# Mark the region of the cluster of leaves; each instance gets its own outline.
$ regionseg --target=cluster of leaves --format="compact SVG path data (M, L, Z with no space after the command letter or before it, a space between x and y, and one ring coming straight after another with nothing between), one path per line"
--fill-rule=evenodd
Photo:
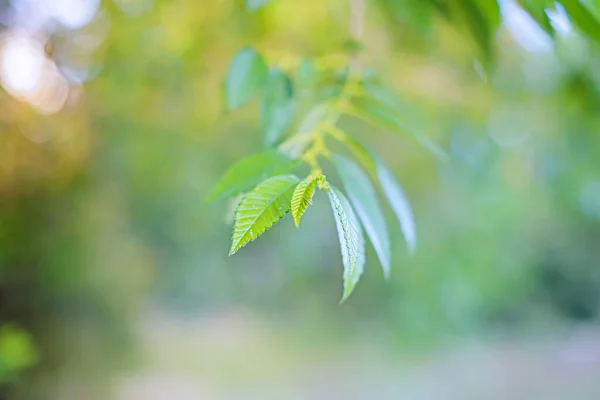
M385 219L379 203L376 186L380 187L396 215L410 250L414 251L416 244L416 230L411 208L403 190L381 158L338 126L338 120L343 116L359 118L393 132L408 132L432 150L441 153L434 144L418 134L410 118L400 118L403 102L379 83L372 74L350 68L352 56L345 56L343 66L331 61L332 55L283 63L269 66L263 55L253 48L245 47L237 53L230 64L224 84L226 101L230 109L238 108L259 96L265 150L242 159L228 170L208 195L208 200L223 198L236 198L236 205L230 255L257 238L290 211L297 227L310 205L317 189L324 191L329 199L338 231L344 269L343 277L344 285L342 302L351 294L363 271L365 263L365 243L363 229L373 245L386 277L390 275L391 254L390 241ZM296 88L308 81L315 81L311 106L306 113L298 113ZM336 170L345 189L345 193L329 182L320 165L321 158L328 160ZM343 144L353 159L345 155L332 153L328 145L329 139ZM310 171L302 179L293 173L302 166ZM300 120L296 127L292 122L296 119Z

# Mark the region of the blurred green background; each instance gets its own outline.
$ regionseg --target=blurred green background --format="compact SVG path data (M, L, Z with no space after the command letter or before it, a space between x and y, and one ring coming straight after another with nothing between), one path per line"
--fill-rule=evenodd
M1 9L0 100L0 398L51 399L600 399L600 330L597 325L600 302L600 52L589 34L580 34L560 7L554 6L555 38L548 36L513 0L500 0L502 19L488 55L477 34L468 33L461 21L449 18L429 1L391 0L367 1L363 61L419 112L414 116L422 130L450 155L441 161L410 138L381 131L350 117L340 121L345 130L373 145L397 175L413 205L419 243L414 257L408 253L399 228L390 222L393 247L392 279L385 282L370 246L365 274L350 300L339 306L342 268L337 235L326 197L318 195L298 231L287 217L257 241L229 259L230 231L225 203L206 204L203 198L230 164L262 148L258 104L254 102L235 112L226 112L221 85L231 58L245 44L272 54L312 55L336 51L348 35L348 2L341 0L275 0L253 11L239 0L2 0Z

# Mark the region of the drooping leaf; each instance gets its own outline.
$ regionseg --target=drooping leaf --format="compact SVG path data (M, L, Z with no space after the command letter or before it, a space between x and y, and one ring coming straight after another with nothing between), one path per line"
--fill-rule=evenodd
M389 236L384 217L381 211L375 190L371 183L369 178L360 167L350 160L340 155L333 155L332 161L344 185L349 199L374 247L380 261L385 277L389 278L390 273L391 253Z
M262 100L261 109L261 117L264 134L264 142L265 146L269 147L277 143L284 134L291 121L293 113L293 83L289 76L278 68L274 68L269 71Z
M388 168L380 160L376 160L376 169L378 178L382 188L390 204L392 209L396 215L406 242L410 252L414 253L417 241L416 232L416 228L412 211L408 200L402 188Z
M587 8L578 0L561 0L560 2L564 7L573 23L584 33L588 35L593 40L600 44L600 23L590 12L591 8Z
M249 242L254 240L282 218L290 209L293 192L299 181L295 175L281 175L267 179L261 183L244 197L236 210L230 255L232 255Z
M225 91L227 103L230 109L235 109L245 104L260 92L264 85L267 74L267 66L261 55L257 51L250 47L245 47L236 54L230 64L225 81Z
M404 117L404 113L400 118L400 113L391 110L369 99L357 99L352 102L353 109L356 116L363 119L372 124L395 133L404 133L409 135L434 154L441 159L446 159L447 156L443 150L421 132L419 125Z
M363 166L369 173L373 179L379 181L380 185L390 204L392 209L396 215L404 237L410 252L414 253L417 241L416 226L410 204L401 186L392 173L379 157L349 136L343 140L354 156Z
M264 6L272 0L245 0L246 9L252 12L256 11Z
M264 180L273 176L290 173L300 165L300 161L292 159L274 150L268 150L247 157L234 164L223 176L208 195L206 200L211 201L220 198L232 197L251 189Z
M328 194L336 223L337 230L340 243L342 257L344 269L343 278L343 284L344 288L341 302L345 301L353 291L361 276L364 270L365 260L365 243L364 238L360 224L353 209L348 201L340 191L333 187L329 187Z
M487 66L493 58L493 43L495 39L495 35L500 23L500 14L497 0L456 0L448 3L451 7L451 14L455 17L455 22L465 27L469 34L475 41L480 49L484 57L483 61Z
M298 227L302 216L312 202L313 197L318 183L321 177L315 177L310 179L305 179L300 182L294 191L291 203L291 211L296 227Z
M597 21L600 21L600 0L580 0L580 2L594 17Z
M552 36L555 34L554 29L546 12L546 8L552 6L553 0L517 0L521 6L537 23L542 29Z

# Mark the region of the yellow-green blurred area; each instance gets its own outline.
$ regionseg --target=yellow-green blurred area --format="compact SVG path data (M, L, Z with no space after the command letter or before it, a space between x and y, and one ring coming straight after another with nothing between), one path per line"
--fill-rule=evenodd
M344 130L375 148L398 177L412 205L418 233L417 251L410 255L391 209L384 207L392 240L393 256L391 280L385 281L372 246L367 248L367 268L352 297L341 306L342 262L334 220L325 194L317 193L298 230L289 216L233 257L228 257L231 229L227 202L205 203L207 193L231 163L262 149L259 103L253 102L234 112L226 110L222 86L229 62L240 48L251 44L272 63L292 68L301 58L337 53L348 38L349 5L347 0L253 1L256 11L235 0L1 0L0 13L0 398L77 400L298 399L600 399L600 246L600 54L597 43L574 27L560 6L553 9L554 38L545 33L513 0L499 0L502 18L487 53L475 34L425 1L367 0L361 64L399 94L419 129L448 154L440 159L410 137L376 128L350 116L339 121ZM311 88L295 87L299 96ZM337 183L334 171L324 171Z

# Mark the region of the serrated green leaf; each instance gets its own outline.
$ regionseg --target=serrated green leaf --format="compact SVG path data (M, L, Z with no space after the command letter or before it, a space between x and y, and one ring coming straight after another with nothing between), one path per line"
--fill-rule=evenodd
M267 179L261 183L244 197L236 210L230 255L235 254L239 249L257 238L283 217L290 209L292 196L295 188L299 182L299 178L294 175L281 175Z
M251 189L264 180L273 176L290 173L300 165L300 161L292 159L274 150L268 150L247 157L234 164L223 176L207 196L206 200L211 201L220 198L232 197Z
M264 142L265 146L270 147L280 141L291 121L293 113L293 99L294 93L292 79L277 67L270 70L266 83L261 105L261 118L264 134Z
M389 169L385 165L380 158L352 138L348 136L343 140L352 153L369 173L373 179L379 181L383 191L387 198L397 218L406 242L410 252L414 253L417 241L416 230L416 226L410 204L401 186L397 181Z
M389 278L390 273L391 253L389 236L384 217L379 205L375 190L371 183L369 178L360 167L350 160L340 155L332 155L332 161L344 185L349 199L374 247L380 261L385 277Z
M320 177L315 177L311 179L304 179L299 183L294 192L291 203L291 211L296 227L298 227L302 216L312 202L313 197Z
M378 158L375 162L378 179L387 198L398 220L404 237L410 252L414 253L416 246L416 228L412 211L408 200L402 188L395 178L391 171Z
M441 159L447 159L446 153L432 141L420 132L420 128L419 124L414 122L414 119L402 118L398 115L401 113L392 111L388 108L369 99L355 99L352 103L356 116L370 123L395 133L405 133L417 140L419 143ZM401 115L404 117L404 113Z
M340 244L344 269L343 278L343 284L344 288L341 302L343 302L350 296L359 280L364 270L365 260L365 242L361 227L357 217L349 202L341 192L333 187L329 187L328 194L331 206L333 211Z
M264 6L272 0L246 0L245 2L246 8L247 10L252 12L256 11Z
M227 103L230 109L234 109L240 107L248 102L262 90L267 76L267 66L261 55L255 50L250 47L245 47L236 54L230 64L225 81L225 91Z

